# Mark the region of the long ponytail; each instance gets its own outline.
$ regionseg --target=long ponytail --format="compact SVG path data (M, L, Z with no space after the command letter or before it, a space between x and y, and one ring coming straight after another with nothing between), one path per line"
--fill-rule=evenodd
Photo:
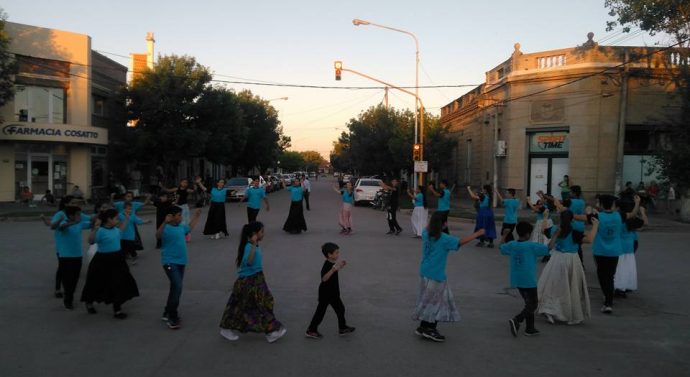
M241 264L244 254L245 245L249 242L249 238L254 234L260 231L264 226L261 222L255 221L244 225L241 232L240 242L239 243L236 261L236 265L238 268Z

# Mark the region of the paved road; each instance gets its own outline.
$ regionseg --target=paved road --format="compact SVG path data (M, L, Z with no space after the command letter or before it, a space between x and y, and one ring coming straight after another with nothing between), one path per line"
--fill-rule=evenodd
M217 241L202 238L203 219L193 235L181 306L183 328L175 332L166 328L159 318L167 296L167 282L154 249L146 249L132 270L142 295L123 306L131 316L123 322L112 317L110 309L101 305L99 315L88 315L82 306L71 312L62 308L61 301L51 297L55 265L51 232L38 222L0 223L0 376L318 376L578 376L687 376L690 369L690 302L688 298L690 255L687 251L688 233L643 231L638 261L640 290L625 301L617 301L612 317L595 311L591 320L580 326L550 325L539 319L536 324L542 333L538 338L511 337L506 320L519 311L523 303L508 285L507 260L495 250L467 247L449 259L448 276L463 318L460 323L439 325L448 340L442 345L423 340L412 334L416 324L409 317L415 301L420 242L411 238L408 214L398 216L405 231L401 236L388 236L384 213L360 206L354 210L355 235L340 236L336 220L339 197L329 189L331 182L313 182L312 211L306 213L309 232L290 236L281 230L290 203L286 191L270 194L272 210L258 215L266 225L264 268L276 301L276 315L288 328L287 336L271 345L260 335L247 335L232 343L218 336L218 323L235 276L234 264L241 221L246 218L243 204L228 204L231 238ZM358 330L349 337L338 337L335 315L329 310L320 329L326 337L318 342L302 336L314 310L322 258L319 247L325 241L337 242L349 266L339 274L348 322ZM594 309L599 309L600 294L589 252L587 273ZM147 247L154 243L152 224L141 229ZM452 233L467 234L473 224L453 223ZM83 287L85 268L77 292Z

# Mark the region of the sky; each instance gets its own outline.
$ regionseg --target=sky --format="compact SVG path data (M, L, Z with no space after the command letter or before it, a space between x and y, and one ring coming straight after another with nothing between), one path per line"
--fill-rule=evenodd
M216 80L324 86L381 87L376 83L344 71L341 82L334 79L334 60L341 60L344 66L399 86L415 86L415 43L409 35L371 26L354 26L351 21L356 18L412 32L418 38L420 54L419 86L429 85L450 87L419 89L427 112L438 115L441 108L482 82L486 72L510 57L517 42L525 53L572 47L584 43L588 32L595 33L594 39L604 45L653 45L664 40L639 31L623 35L618 31L606 32L606 21L611 19L602 0L465 1L355 0L340 2L315 0L295 1L278 0L232 1L130 1L75 0L59 3L43 0L5 0L1 6L7 14L9 21L91 35L93 49L128 67L130 52L146 52L146 32L155 33L155 55L190 55L213 72ZM247 89L267 100L278 110L284 133L292 138L292 151L316 150L327 158L334 142L345 129L347 122L368 108L383 102L384 89L318 89L283 86L276 87L218 82L237 91ZM414 96L391 90L389 104L398 109L414 109Z

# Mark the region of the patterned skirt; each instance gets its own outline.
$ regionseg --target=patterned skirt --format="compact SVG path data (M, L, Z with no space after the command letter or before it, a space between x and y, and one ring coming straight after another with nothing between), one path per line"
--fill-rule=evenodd
M254 275L246 277L240 277L235 281L232 292L225 309L219 326L224 329L229 329L243 333L247 332L268 333L275 331L281 328L281 324L275 317L273 312L274 304L274 299L268 287L263 273L260 272Z
M438 281L422 277L420 281L419 290L416 306L412 318L413 320L429 322L456 322L460 320L460 315L455 304L453 295L446 281Z

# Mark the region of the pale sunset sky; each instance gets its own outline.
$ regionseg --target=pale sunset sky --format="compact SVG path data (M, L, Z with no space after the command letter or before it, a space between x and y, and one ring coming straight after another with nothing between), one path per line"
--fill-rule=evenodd
M486 72L508 58L516 41L526 53L577 46L586 41L587 32L595 32L595 40L604 45L642 45L667 44L668 40L639 32L623 34L618 31L606 32L607 11L602 0L464 1L460 0L398 1L355 0L344 2L311 0L299 1L178 1L122 1L78 0L58 3L46 0L5 0L1 6L8 15L8 21L87 34L93 38L91 48L128 67L129 52L146 52L145 36L148 31L155 33L155 54L188 54L212 70L217 80L243 81L322 86L381 86L376 83L345 72L342 81L334 81L333 61L342 59L344 67L359 71L399 86L415 86L415 48L413 39L407 35L370 26L353 26L352 19L357 18L412 32L417 36L420 46L420 85L474 85L482 83ZM292 151L317 150L327 159L333 142L345 128L347 121L369 107L383 102L384 89L326 89L258 86L246 84L226 83L227 87L238 91L246 88L266 99L289 98L270 102L278 111L285 133L292 138ZM420 96L429 112L438 115L440 108L470 90L472 86L420 89ZM392 107L413 109L414 97L392 90L388 99Z

